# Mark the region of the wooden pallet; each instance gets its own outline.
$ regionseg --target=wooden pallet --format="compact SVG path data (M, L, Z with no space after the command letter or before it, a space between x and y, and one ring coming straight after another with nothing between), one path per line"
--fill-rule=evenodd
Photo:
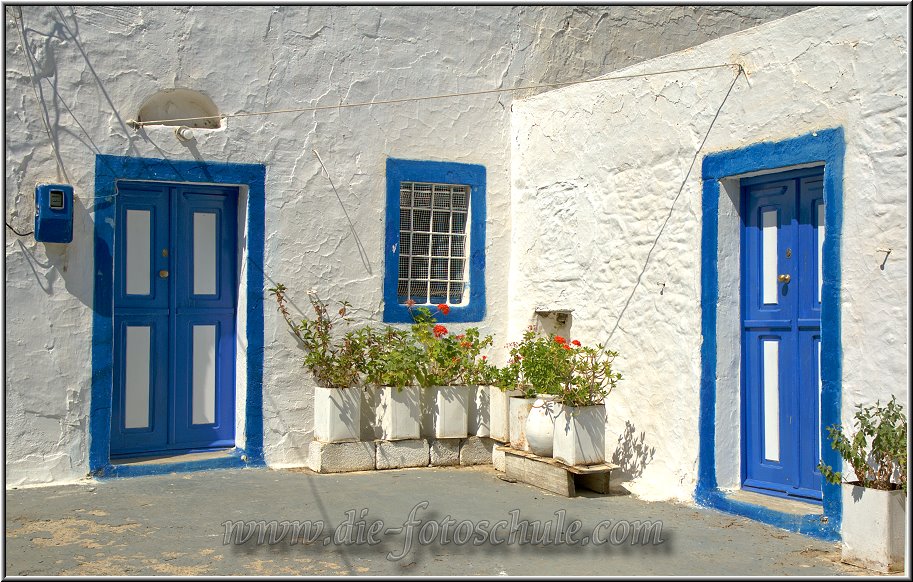
M505 452L506 476L557 494L569 497L575 496L578 488L583 488L604 494L609 493L611 471L620 467L606 462L587 466L581 465L569 466L553 458L541 457L529 452L514 449L508 446L498 446L497 450Z

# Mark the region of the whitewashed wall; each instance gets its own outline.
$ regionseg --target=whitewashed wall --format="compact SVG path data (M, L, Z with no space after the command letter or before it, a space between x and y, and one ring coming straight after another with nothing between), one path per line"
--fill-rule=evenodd
M511 212L510 333L516 336L531 320L534 307L545 304L574 309L571 336L588 342L601 341L622 353L616 362L625 379L607 401L610 421L607 454L621 464L628 489L649 499L691 499L697 479L700 358L701 160L706 153L798 136L819 129L843 126L846 138L842 263L843 422L850 423L855 404L897 396L906 406L908 379L908 117L908 8L819 7L619 71L628 74L739 62L747 69L749 79L739 78L709 131L736 73L727 68L601 82L557 90L514 103ZM718 417L718 475L722 486L738 484L738 407L733 415ZM719 381L738 387L738 348L721 358ZM721 354L738 342L723 318L719 340ZM721 230L732 224L734 214L722 204ZM733 288L721 286L721 306L730 305ZM720 252L732 251L732 242L723 237ZM882 270L883 248L893 249ZM695 161L695 155L705 136L708 140Z
M77 196L74 242L50 246L6 232L6 397L7 485L67 481L86 475L93 283L92 253L94 162L95 154L267 164L265 272L268 286L280 281L290 288L297 307L304 307L306 289L316 288L324 298L351 300L362 320L381 318L382 261L386 156L484 164L488 171L487 317L480 327L505 342L508 316L507 276L510 245L510 94L332 111L229 119L224 130L196 133L196 142L178 143L170 129L152 128L136 132L126 126L144 100L162 89L180 87L205 92L225 114L476 90L582 78L795 12L801 8L527 7L239 7L91 6L81 7L5 7L6 102L6 219L21 230L31 230L34 184L62 179L75 185ZM266 460L272 465L304 465L311 429L311 383L299 365L301 356L271 304L266 303L264 409ZM322 156L368 256L363 265L341 207L311 150ZM41 117L46 115L63 168L60 176Z

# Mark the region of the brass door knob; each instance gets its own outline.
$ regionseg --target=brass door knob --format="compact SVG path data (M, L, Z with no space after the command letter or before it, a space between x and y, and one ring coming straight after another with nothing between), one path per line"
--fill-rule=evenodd
M778 281L784 283L789 283L792 277L788 274L780 274L778 277Z
M162 278L166 278L169 276L169 272L166 270L160 270L159 272L159 276Z

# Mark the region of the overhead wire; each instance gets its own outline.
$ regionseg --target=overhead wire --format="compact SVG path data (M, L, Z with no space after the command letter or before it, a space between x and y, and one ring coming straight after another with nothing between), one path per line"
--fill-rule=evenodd
M501 88L423 96L361 102L293 108L254 112L242 112L238 113L144 121L131 120L126 123L136 128L152 125L162 125L166 123L198 121L217 119L223 119L291 113L298 113L392 104L471 96L542 89L549 89L584 84L685 72L705 70L728 67L738 67L740 73L744 71L739 63L725 63L722 64L615 76L594 78L582 80L553 83L545 83L508 88Z

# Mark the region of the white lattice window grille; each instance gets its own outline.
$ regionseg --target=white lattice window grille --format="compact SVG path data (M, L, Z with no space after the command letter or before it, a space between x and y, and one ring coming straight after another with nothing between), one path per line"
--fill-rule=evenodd
M399 264L397 295L398 301L402 304L411 299L418 304L440 304L460 305L468 298L467 289L470 186L464 185L416 182L400 182L400 219Z

